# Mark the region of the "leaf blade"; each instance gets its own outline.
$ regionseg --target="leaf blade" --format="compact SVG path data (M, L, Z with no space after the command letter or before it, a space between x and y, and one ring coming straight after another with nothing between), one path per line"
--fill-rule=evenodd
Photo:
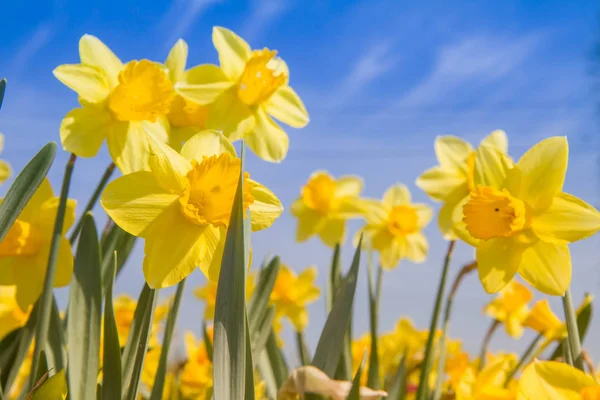
M102 393L102 399L106 400L121 399L122 374L121 357L121 352L114 310L113 299L114 282L117 265L117 255L115 251L113 258L112 276L108 283L104 305L104 332L103 355L103 370Z

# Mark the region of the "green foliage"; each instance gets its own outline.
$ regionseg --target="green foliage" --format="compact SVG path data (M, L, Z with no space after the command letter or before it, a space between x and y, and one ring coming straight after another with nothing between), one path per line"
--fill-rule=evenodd
M105 400L119 399L121 394L121 377L122 373L121 360L121 352L113 305L113 294L115 274L117 266L117 254L115 253L113 257L112 270L111 268L112 276L108 283L104 305L104 329L103 352L103 368L101 398Z

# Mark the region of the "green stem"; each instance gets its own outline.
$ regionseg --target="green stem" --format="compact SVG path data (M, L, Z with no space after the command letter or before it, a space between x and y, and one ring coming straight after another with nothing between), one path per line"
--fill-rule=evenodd
M429 333L425 350L423 365L422 366L416 398L418 400L425 400L427 397L429 377L433 362L433 358L434 352L433 345L438 323L442 300L445 290L446 283L450 262L456 241L450 241L445 258L442 272L438 288L433 311L430 322Z
M583 371L584 369L583 358L580 339L579 331L577 323L577 317L573 307L572 299L570 289L567 289L563 297L563 305L568 333L567 341L573 358L573 365L577 368Z
M83 218L87 212L92 210L99 198L103 190L111 176L115 168L115 164L111 163L106 169L94 192L91 197L86 206L74 228L69 239L70 243L72 244L74 243L82 228L83 224Z
M452 287L448 296L444 312L444 316L442 334L438 345L439 351L438 367L436 385L433 395L433 400L438 400L441 398L446 356L446 344L453 301L457 291L464 277L477 268L477 262L472 262L462 268L456 277Z
M519 372L521 368L529 362L534 353L541 343L544 338L544 334L539 333L530 344L523 354L518 363L515 367L507 377L504 384L504 387L508 387L509 384L513 377Z
M493 335L497 329L500 325L500 322L497 320L493 320L483 340L481 345L479 357L478 372L482 370L485 364L487 351L490 342Z
M568 342L568 339L564 339L563 342L563 346L562 346L564 362L569 365L573 367L573 359L570 346Z
M374 278L373 264L372 259L372 246L369 247L368 266L368 286L370 317L370 324L371 346L369 357L369 364L367 380L367 386L373 389L379 389L381 385L380 379L378 345L378 320L379 302L381 290L382 278L382 269L380 264L377 270L377 277Z
M305 342L303 333L299 331L296 331L296 341L298 349L299 358L300 358L301 365L310 365L311 359L309 355L308 350L306 347L306 343Z
M50 247L48 261L42 295L38 301L39 307L36 324L35 345L32 359L29 386L31 389L34 385L36 372L40 358L41 352L45 344L48 332L51 313L52 308L53 290L60 240L62 235L69 188L76 158L74 154L71 155L65 169L60 198L56 216L55 224Z

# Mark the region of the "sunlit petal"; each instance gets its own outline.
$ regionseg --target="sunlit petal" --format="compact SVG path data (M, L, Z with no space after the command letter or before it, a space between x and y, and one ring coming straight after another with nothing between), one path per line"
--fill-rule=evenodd
M538 290L546 294L562 296L570 284L571 280L572 270L570 253L567 244L558 244L539 241L528 248L523 254L523 258L519 273L526 281Z

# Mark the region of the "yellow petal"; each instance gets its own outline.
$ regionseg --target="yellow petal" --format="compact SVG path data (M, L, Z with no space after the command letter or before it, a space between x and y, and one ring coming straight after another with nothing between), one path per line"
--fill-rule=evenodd
M80 58L82 63L97 67L104 70L111 88L112 88L118 85L118 75L123 68L123 64L119 59L104 43L94 36L86 34L82 36L79 42L79 50Z
M443 236L447 240L456 240L458 237L454 230L455 223L453 220L454 216L462 218L462 213L458 214L455 214L456 207L460 204L464 204L465 199L468 195L463 195L462 191L455 196L450 196L444 203L439 212L438 221L438 226Z
M216 243L215 249L212 255L212 259L208 262L204 262L199 265L199 267L207 278L214 283L218 282L222 261L227 231L225 227L221 227L217 230L213 230L211 233L212 242ZM250 256L253 254L250 252Z
M50 182L46 176L42 182L21 213L18 218L23 221L33 223L40 218L40 211L44 203L50 199L54 198L54 194Z
M82 64L65 64L57 67L53 72L54 76L65 85L73 90L86 101L96 103L103 101L110 94L110 86L106 75L102 69L90 65Z
M203 233L214 228L190 223L180 213L178 204L174 204L168 208L152 223L147 231L144 251L145 255L143 265L144 277L151 288L162 288L175 285L191 273L200 264L208 252L213 253L217 245L211 248L211 243L205 239Z
M381 201L373 199L360 199L361 207L364 211L364 216L368 224L376 226L386 224L389 213L389 208L384 205Z
M420 232L412 234L406 236L406 257L410 260L416 263L421 263L425 261L427 256L428 248L428 243L426 237Z
M421 229L428 225L433 217L433 209L429 206L425 204L421 204L417 203L410 206L415 209L418 219L418 225L419 229Z
M465 197L469 191L466 176L458 171L453 169L437 166L427 170L420 176L416 179L416 185L433 199L443 201L456 193L461 192Z
M466 159L473 150L472 146L467 142L455 136L447 135L449 136L438 136L435 141L434 145L437 158L442 167L457 170L466 170Z
M364 187L363 179L357 176L343 176L335 181L335 197L352 196L358 196L362 191Z
M400 184L396 184L387 189L383 196L383 202L391 207L402 205L410 204L411 200L411 195L406 185Z
M222 131L225 136L232 142L243 138L255 125L255 118L253 112L247 105L240 101L234 91L228 90L218 97L212 105L210 106L205 127Z
M168 70L169 79L174 83L179 81L183 79L183 77L187 61L188 53L188 45L183 39L179 39L171 49L165 61L165 65Z
M39 206L38 214L35 218L35 222L43 238L50 238L54 230L56 217L60 199L59 197L51 197ZM77 203L75 199L67 199L63 224L63 233L64 235L73 224L76 216L75 211Z
M26 312L30 305L34 304L42 292L46 271L50 247L50 243L45 243L36 254L29 256L21 256L15 258L15 264L13 268L13 280L16 287L16 301L22 311Z
M471 197L467 195L461 199L454 208L451 218L453 225L453 230L456 235L462 240L466 243L472 246L477 247L481 241L479 239L472 237L466 228L466 224L463 220L464 213L463 212L463 208L470 198Z
M135 236L144 237L147 230L160 214L174 202L177 201L178 195L167 191L161 187L153 172L140 171L117 178L108 184L102 193L101 203L104 209L117 225L127 232Z
M522 173L521 180L521 184L520 199L526 202L530 206L535 209L544 209L550 206L554 197L559 194L562 190L568 163L568 143L566 137L554 137L544 140L538 143L528 150L519 160L518 165Z
M532 217L532 228L535 232L542 240L547 241L559 242L563 241L572 242L586 238L596 233L600 228L600 213L592 206L580 199L569 194L560 192L554 199L550 207L540 214Z
M478 185L490 186L499 189L504 187L504 186L509 169L513 167L513 164L509 157L496 148L489 146L480 146L477 150L475 160L474 183Z
M270 97L265 106L267 113L284 123L295 128L301 128L307 125L309 121L308 113L302 101L293 89L286 85L281 87Z
M247 42L230 30L222 27L217 26L213 28L212 38L213 43L218 53L221 67L227 76L232 80L237 80L244 70L245 65L251 54L251 49Z
M12 174L12 170L10 166L7 162L0 160L0 183L1 183L8 179Z
M175 85L176 91L182 96L196 103L203 105L210 104L219 96L232 86L234 82L230 81L218 66L210 64L202 64L194 67L185 72L184 76L182 81L178 81Z
M333 247L337 244L343 244L345 237L345 221L340 219L336 219L332 220L328 220L322 227L318 233L322 241L328 246Z
M152 135L147 135L147 139L149 158L149 167L156 177L160 185L164 188L170 190L175 193L181 193L188 181L186 176L191 168L191 164L183 157L169 146L158 140Z
M535 361L526 367L519 381L517 392L517 400L536 400L540 399L577 400L581 400L580 391L585 387L597 385L592 377L577 369L565 363L552 361Z
M407 251L407 241L403 238L396 238L391 240L389 245L381 251L381 255L380 259L383 269L389 270L395 268L398 264L402 258L406 257Z
M253 185L251 194L254 198L254 202L250 206L250 214L252 225L252 231L258 231L270 227L276 219L280 216L283 211L283 207L279 199L267 188L255 181L252 181Z
M496 293L506 286L513 278L519 269L522 262L524 246L513 237L492 239L480 242L476 250L476 259L479 273L479 277L486 292L491 293Z
M60 136L63 147L66 151L76 154L79 157L94 157L97 153L111 127L113 121L111 116L103 107L88 105L81 108L77 108L70 111L65 117L61 123L60 130Z
M306 209L300 214L296 215L298 219L296 239L298 242L302 242L306 240L313 235L319 232L327 221L325 218L313 210Z
M201 161L203 156L218 155L225 152L230 154L235 157L237 156L234 146L231 143L223 134L215 130L203 130L191 137L183 146L180 153L187 161L196 160Z
M503 153L508 153L508 139L506 133L502 130L495 130L486 137L481 141L480 145L485 146L491 146L495 148Z
M570 284L572 271L570 252L566 244L556 244L539 241L528 248L523 254L522 266L519 270L520 275L531 285L541 292L551 295L555 295L562 296Z
M280 162L286 157L289 145L289 139L287 135L260 107L255 113L256 121L256 125L252 131L246 133L245 140L249 148L259 157L266 161L273 162Z
M71 246L69 242L65 237L61 237L60 240L57 260L56 269L56 273L54 283L54 287L63 287L67 286L70 282L73 274L73 270L74 264L73 255Z

